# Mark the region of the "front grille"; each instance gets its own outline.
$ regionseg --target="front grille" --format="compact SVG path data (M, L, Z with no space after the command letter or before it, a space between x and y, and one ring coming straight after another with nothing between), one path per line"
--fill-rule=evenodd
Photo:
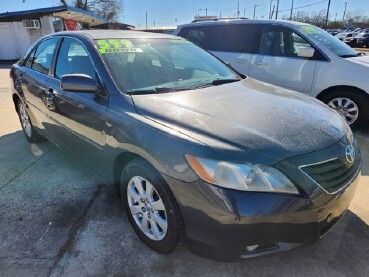
M360 161L356 160L351 164L347 162L340 159L333 159L331 160L311 165L301 166L299 167L305 174L326 191L329 193L333 193L337 192L347 186L356 176L360 170Z

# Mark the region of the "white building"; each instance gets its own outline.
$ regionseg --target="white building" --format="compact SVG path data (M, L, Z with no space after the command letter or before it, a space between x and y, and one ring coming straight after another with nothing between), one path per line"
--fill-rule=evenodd
M57 6L59 7L54 7L14 12L0 13L0 60L16 60L21 58L32 44L44 35L55 32L69 29L70 30L80 29L83 23L90 25L96 25L108 22L108 20L90 12L68 6Z

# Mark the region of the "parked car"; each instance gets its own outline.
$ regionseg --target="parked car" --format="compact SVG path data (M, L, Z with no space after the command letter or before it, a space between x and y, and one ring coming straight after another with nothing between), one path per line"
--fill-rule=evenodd
M356 43L357 47L369 47L369 32L365 32L361 33L356 37L357 39Z
M339 40L343 41L348 38L351 38L353 36L353 32L351 31L344 31L342 32L337 34L336 36Z
M171 253L185 237L189 248L196 253L215 259L245 258L287 250L303 243L312 243L323 237L342 216L349 205L359 180L361 165L360 151L348 125L338 114L312 98L249 78L245 79L206 51L183 39L168 35L128 31L104 31L63 32L49 35L39 40L11 70L14 103L26 137L31 142L39 141L44 136L88 167L103 181L115 187L134 230L144 243L159 253Z
M179 26L174 34L187 39L210 51L216 56L228 63L235 69L241 73L256 79L306 94L319 99L341 114L352 127L360 127L365 125L369 118L369 83L367 79L369 71L369 57L359 53L318 27L298 22L266 20L246 20L212 21L196 22Z

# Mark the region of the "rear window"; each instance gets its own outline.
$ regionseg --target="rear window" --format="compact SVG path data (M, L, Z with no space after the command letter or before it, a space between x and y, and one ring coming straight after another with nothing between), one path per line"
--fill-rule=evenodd
M198 26L196 26L183 28L179 34L180 36L185 38L198 45L206 49L216 51L228 52L251 53L253 48L253 40L255 37L255 26L250 24L231 24L227 25Z
M217 41L216 34L214 30L213 26L195 26L191 27L186 27L181 30L179 34L179 36L183 37L196 44L197 45L209 50L214 50Z

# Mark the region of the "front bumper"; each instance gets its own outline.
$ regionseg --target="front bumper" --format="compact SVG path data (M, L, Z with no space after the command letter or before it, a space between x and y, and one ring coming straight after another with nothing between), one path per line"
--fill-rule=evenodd
M315 193L313 197L320 201L313 201L309 196L254 192L245 192L222 188L208 184L202 181L197 181L193 183L186 183L164 175L164 177L172 190L180 206L185 225L188 249L196 254L215 260L231 260L239 258L252 257L283 251L304 244L314 243L326 234L342 216L347 209L354 195L360 174L345 189L334 195L327 194L322 191L319 195ZM257 245L260 246L253 251L247 251Z

